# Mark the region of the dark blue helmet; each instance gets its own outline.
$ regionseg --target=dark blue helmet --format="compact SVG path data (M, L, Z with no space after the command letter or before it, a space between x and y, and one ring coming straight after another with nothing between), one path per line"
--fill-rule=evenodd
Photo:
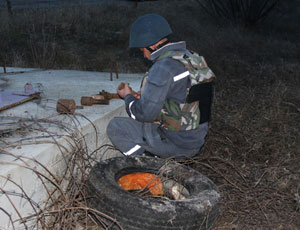
M146 15L139 17L131 26L130 32L129 47L132 48L143 48L148 47L156 43L162 39L163 38L173 33L166 19L161 16L157 14L146 14Z

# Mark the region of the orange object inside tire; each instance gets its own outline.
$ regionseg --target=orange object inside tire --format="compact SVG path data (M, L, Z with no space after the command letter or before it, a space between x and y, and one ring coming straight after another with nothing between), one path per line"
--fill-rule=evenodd
M125 175L119 178L118 183L120 187L126 190L138 190L146 188L149 190L152 195L162 195L163 193L163 185L161 182L160 178L156 175L151 173L137 172L138 173L133 173Z

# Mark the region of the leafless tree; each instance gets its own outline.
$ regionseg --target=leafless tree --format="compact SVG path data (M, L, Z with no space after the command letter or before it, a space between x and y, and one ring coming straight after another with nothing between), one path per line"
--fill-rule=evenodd
M11 0L6 0L7 4L8 13L11 15L13 14L12 9Z

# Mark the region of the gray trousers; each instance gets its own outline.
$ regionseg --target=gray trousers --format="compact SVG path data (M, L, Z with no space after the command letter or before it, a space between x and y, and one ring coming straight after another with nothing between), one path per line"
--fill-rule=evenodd
M119 149L125 156L141 155L145 150L153 154L162 158L177 157L191 157L198 153L200 149L186 149L176 145L172 142L166 138L162 138L158 130L158 125L151 123L143 123L127 117L116 117L111 120L107 127L107 134L113 145Z

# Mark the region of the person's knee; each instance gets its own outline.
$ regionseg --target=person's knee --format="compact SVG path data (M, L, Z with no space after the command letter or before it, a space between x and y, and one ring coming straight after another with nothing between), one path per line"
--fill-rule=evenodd
M119 124L119 120L118 118L115 118L111 119L107 127L106 131L107 135L110 139L115 136L119 133L120 126Z

